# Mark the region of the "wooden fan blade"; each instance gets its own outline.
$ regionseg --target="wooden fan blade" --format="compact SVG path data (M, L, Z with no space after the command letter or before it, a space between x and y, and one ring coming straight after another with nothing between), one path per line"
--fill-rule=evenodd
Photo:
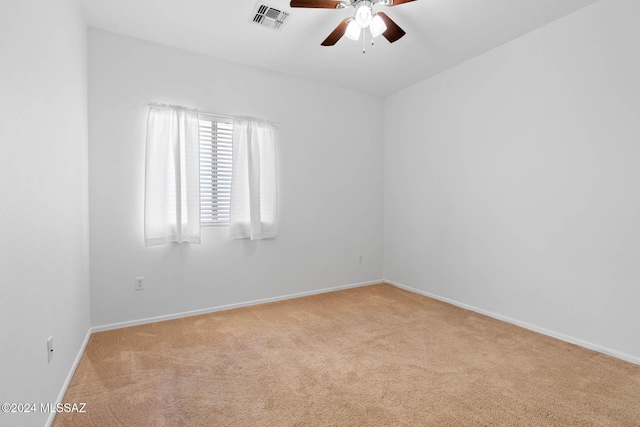
M291 0L290 7L295 8L331 8L335 9L337 5L341 3L341 1L331 0Z
M392 4L388 5L390 7L399 5L410 2L417 1L415 0L393 0Z
M342 38L346 31L348 25L348 21L352 18L345 18L333 31L321 44L323 46L331 46L335 45L340 38Z
M391 43L395 42L406 34L404 30L403 30L383 12L376 13L382 18L387 27L387 29L381 34Z

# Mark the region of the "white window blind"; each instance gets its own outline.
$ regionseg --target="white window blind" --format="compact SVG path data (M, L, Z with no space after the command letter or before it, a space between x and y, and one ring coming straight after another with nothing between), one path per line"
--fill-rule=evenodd
M232 119L204 113L199 113L200 161L200 217L202 226L223 225L229 225L231 189L232 167L232 146L233 124Z

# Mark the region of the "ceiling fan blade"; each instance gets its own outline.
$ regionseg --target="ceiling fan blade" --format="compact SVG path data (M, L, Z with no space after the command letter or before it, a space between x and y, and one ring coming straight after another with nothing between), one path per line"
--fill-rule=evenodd
M329 8L336 9L338 4L343 2L336 0L291 0L290 7L295 8Z
M345 18L333 31L321 44L323 46L331 46L335 45L340 38L342 38L346 31L348 25L348 21L353 18Z
M392 4L388 5L390 7L399 5L410 2L417 1L415 0L393 0Z
M403 30L383 12L376 13L382 18L387 27L386 31L381 34L391 43L395 42L406 34L404 30Z

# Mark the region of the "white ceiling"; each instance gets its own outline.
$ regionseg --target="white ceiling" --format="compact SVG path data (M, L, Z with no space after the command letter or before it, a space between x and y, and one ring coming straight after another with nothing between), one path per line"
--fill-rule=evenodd
M362 41L355 42L344 37L333 47L321 47L321 43L341 20L353 14L353 8L338 10L289 8L289 0L266 0L261 2L291 14L281 31L274 31L250 22L257 0L82 0L88 24L94 27L199 53L275 71L332 83L359 91L377 95L388 95L507 42L596 1L592 0L420 0L392 7L376 6L376 11L383 11L408 33L392 45L380 36L374 46L368 46L366 55L362 53Z

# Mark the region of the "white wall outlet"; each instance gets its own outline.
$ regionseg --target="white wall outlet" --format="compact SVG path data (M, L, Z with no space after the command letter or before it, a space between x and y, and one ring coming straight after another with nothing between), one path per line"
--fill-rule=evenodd
M54 337L50 336L47 341L47 357L48 363L50 363L53 357L53 350L54 352L53 345L53 338Z
M363 263L363 255L361 254L359 255L358 256L358 263L361 264Z
M144 277L136 277L135 280L135 290L144 290Z

